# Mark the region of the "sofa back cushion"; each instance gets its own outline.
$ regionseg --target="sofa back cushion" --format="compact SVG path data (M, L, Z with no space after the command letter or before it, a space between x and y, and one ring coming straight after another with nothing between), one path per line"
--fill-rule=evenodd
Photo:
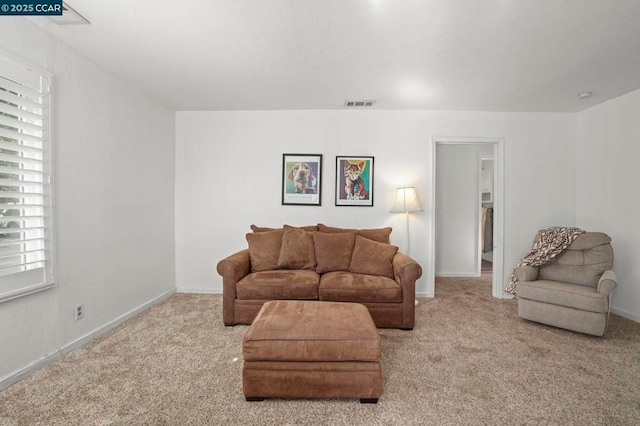
M390 244L390 239L389 237L392 231L391 227L382 228L374 229L351 229L331 227L322 224L318 224L318 228L319 232L328 233L342 233L355 232L355 234L376 241L383 243Z
M282 244L283 234L283 230L276 230L274 231L257 232L245 234L249 247L249 253L251 264L251 271L255 272L278 269L278 262Z
M605 271L613 267L613 253L610 237L603 233L593 232L587 232L580 235L569 245L567 249L557 256L548 264L540 267L538 279L570 283L592 287L597 287L598 280Z
M285 225L282 240L282 244L279 253L277 263L277 268L286 269L303 269L314 270L316 267L316 260L313 236L312 232L307 231L301 228L292 227Z
M399 248L390 244L381 243L356 234L354 248L349 268L350 272L365 274L384 276L394 279L393 263L393 259Z
M252 224L250 227L251 228L253 232L265 232L277 230L285 230L288 228L292 228L293 226L286 225L285 224L283 228L281 228L260 227ZM318 226L316 225L309 225L311 226L307 226L297 227L309 231L318 231Z
M328 233L314 232L313 236L316 260L317 264L316 269L316 273L321 273L337 271L348 271L351 261L356 236L355 232L339 233Z

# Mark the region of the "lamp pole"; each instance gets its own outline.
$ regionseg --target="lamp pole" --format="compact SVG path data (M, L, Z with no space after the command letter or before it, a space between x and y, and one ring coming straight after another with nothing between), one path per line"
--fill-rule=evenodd
M410 212L408 211L405 212L406 222L406 251L407 256L410 256L410 241L409 222L409 216Z
M418 203L414 187L402 187L397 189L395 201L390 211L400 213L405 213L406 233L406 252L407 256L410 256L410 243L409 220L409 212L422 211L422 207Z

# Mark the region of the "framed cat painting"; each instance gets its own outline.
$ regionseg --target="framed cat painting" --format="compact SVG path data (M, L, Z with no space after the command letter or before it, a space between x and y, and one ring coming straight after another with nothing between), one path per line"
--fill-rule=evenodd
M336 156L336 195L335 206L364 206L369 207L373 206L374 162L374 157L362 156Z

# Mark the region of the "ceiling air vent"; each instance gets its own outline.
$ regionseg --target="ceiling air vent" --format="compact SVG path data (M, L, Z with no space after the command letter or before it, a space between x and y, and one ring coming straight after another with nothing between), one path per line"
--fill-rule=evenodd
M85 18L68 5L67 3L63 2L63 7L62 5L63 12L62 16L50 16L49 18L54 22L59 25L79 25L90 24L90 22Z
M344 106L349 107L372 107L377 102L374 100L361 100L355 101L351 100L347 100L346 102L345 100Z

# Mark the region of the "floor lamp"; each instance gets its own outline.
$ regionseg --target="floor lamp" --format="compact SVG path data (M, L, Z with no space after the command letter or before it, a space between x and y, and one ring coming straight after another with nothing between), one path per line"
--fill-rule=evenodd
M406 252L407 256L410 256L410 246L409 241L410 237L409 230L409 213L419 211L423 211L417 200L415 189L414 187L402 187L397 189L395 201L390 211L397 213L405 213L406 219Z
M402 187L397 189L395 201L390 211L400 213L404 213L406 217L406 255L410 257L410 244L409 242L410 238L409 227L409 212L423 211L417 200L415 189L414 187ZM418 306L418 301L416 298L415 302L415 306Z

